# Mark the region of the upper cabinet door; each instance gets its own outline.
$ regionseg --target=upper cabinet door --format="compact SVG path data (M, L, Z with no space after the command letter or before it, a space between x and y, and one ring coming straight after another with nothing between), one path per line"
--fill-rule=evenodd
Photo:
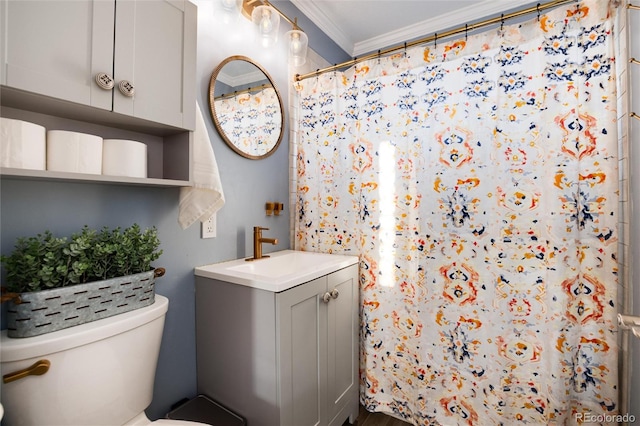
M99 88L94 79L96 74L103 73L113 77L113 31L115 4L113 0L77 1L44 1L1 1L0 6L0 19L4 26L1 35L3 65L0 80L1 84L73 102L108 110L112 109L112 91Z
M193 4L182 0L142 0L138 1L126 0L118 0L116 10L114 72L116 87L114 91L114 111L139 118L192 130L195 128L195 82L197 9ZM133 96L127 96L126 90L133 91Z
M116 112L144 120L189 130L195 129L195 90L197 19L197 7L186 0L62 0L12 1L0 0L0 20L4 25L0 31L0 57L3 65L0 74L0 84L10 87L80 104ZM96 76L103 73L114 84L113 89L101 88L96 81Z

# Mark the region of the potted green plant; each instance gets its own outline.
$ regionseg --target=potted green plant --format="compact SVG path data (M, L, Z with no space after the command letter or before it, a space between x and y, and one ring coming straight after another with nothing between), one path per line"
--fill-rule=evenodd
M164 275L164 268L154 269L151 265L162 253L156 227L143 230L136 224L123 230L104 227L98 231L86 227L69 237L55 237L49 230L34 237L18 238L12 253L8 256L0 256L6 275L5 286L2 299L8 302L7 315L7 328L9 337L27 337L54 331L136 309L153 303L155 278Z

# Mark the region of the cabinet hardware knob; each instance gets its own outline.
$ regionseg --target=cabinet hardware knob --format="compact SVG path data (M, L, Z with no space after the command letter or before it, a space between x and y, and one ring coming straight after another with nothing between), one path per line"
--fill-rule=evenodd
M126 80L123 80L119 82L118 87L121 93L125 96L129 97L133 97L135 93L135 89L133 85L133 84Z
M332 296L331 295L329 292L327 292L323 295L323 299L324 303L328 303L331 299Z
M333 299L337 299L339 295L339 291L337 289L333 289L330 293L330 295Z
M105 90L112 90L114 86L114 79L109 75L105 73L98 73L95 77L96 82L99 87Z

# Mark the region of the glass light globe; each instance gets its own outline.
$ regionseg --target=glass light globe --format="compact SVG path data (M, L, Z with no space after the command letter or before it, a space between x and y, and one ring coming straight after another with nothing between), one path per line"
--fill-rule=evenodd
M252 21L256 26L258 32L258 36L263 46L268 47L274 44L277 40L280 18L279 13L269 6L262 5L255 8L252 13Z
M291 64L296 67L304 64L306 61L308 42L308 37L303 31L294 29L286 33L289 44L289 59Z

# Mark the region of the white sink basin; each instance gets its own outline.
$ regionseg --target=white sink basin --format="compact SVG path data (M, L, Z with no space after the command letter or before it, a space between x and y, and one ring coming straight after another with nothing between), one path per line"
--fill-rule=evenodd
M268 254L270 257L252 261L242 259L207 265L195 268L195 276L215 279L275 292L280 292L357 263L359 258L355 256L327 254L288 250Z

